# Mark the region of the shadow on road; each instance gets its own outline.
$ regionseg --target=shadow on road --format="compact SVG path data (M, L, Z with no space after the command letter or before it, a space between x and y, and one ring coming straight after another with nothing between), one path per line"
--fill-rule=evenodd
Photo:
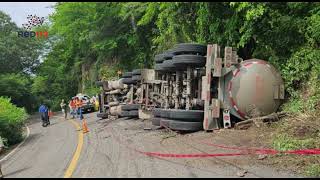
M30 167L26 167L21 169L8 173L5 173L4 171L4 177L10 176L15 174L19 173L28 169L30 169Z
M28 138L26 139L25 143L20 146L23 147L29 143L35 140L40 138L41 136L41 134L40 133L36 133L34 134L30 134Z

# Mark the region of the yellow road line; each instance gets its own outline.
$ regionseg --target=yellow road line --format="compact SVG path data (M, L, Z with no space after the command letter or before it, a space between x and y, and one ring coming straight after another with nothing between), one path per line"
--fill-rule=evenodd
M72 159L71 164L70 162L69 166L65 172L64 178L68 178L72 177L72 175L77 165L78 160L79 160L83 144L83 138L84 140L83 136L84 138L82 131L79 131L78 136L78 144L75 152ZM73 120L69 120L70 122L74 124L74 126L78 129L76 130L80 130L80 127L78 123L77 123Z

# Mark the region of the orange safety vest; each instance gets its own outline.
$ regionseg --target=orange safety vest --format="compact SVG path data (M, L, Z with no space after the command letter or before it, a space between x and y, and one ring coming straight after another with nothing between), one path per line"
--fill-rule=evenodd
M82 100L78 100L76 103L76 107L82 107L83 103Z
M75 101L71 100L73 101L70 101L70 104L71 108L76 108L76 104Z

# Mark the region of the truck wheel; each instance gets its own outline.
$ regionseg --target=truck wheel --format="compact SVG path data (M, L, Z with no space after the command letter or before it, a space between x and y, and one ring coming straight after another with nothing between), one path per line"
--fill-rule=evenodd
M153 111L154 118L155 117L161 117L161 110L163 109L157 108L156 107Z
M204 56L194 55L176 55L178 56L174 56L172 60L174 66L179 67L183 66L185 70L188 67L186 66L199 67L204 67L206 63L206 58Z
M123 105L121 106L121 110L126 111L134 110L138 110L140 108L140 104L126 104L128 105Z
M199 54L203 56L206 55L207 51L207 46L199 44L187 43L180 43L182 44L177 44L173 49L172 53L175 55L186 54Z
M122 76L122 78L131 78L132 76L132 72L125 72Z
M132 76L137 75L141 75L141 69L136 69L132 71Z
M129 111L121 111L120 115L118 116L123 117L129 117Z
M162 65L163 71L168 72L176 72L177 68L177 67L174 66L172 60L167 60L163 61Z
M133 78L123 78L122 81L123 84L134 84L137 83L133 80L131 79Z
M164 60L164 54L158 54L156 55L155 56L155 62L158 63L162 63Z
M101 94L98 94L99 110L99 112L102 113L103 111L102 103Z
M190 122L174 121L170 121L169 126L169 128L173 130L184 131L198 131L203 130L203 123L201 122Z
M170 109L160 109L160 117L165 118L169 118Z
M104 119L108 118L108 113L97 113L97 117Z
M159 64L155 64L154 68L156 72L157 71L162 71L166 70L163 68L163 64L161 63Z
M172 60L167 60L163 61L163 68L168 69L174 69L175 67L173 64Z
M186 110L172 109L167 112L167 118L180 121L189 122L203 122L204 115L204 111L198 110Z
M156 117L152 119L152 125L156 126L160 126L160 122L162 118L158 118Z
M166 127L169 128L170 124L173 120L165 119L161 118L160 122L160 126L162 127Z
M133 75L132 78L133 81L141 81L141 75Z
M130 111L129 112L129 116L132 117L138 117L139 115L138 110L132 110Z
M173 57L174 56L173 51L174 50L171 49L167 50L167 51L163 53L163 59L166 60L171 60Z

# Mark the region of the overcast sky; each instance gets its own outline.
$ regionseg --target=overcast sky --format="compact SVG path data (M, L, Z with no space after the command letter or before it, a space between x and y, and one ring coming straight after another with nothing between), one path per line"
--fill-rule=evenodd
M47 20L48 15L54 12L54 8L50 7L51 6L55 4L55 2L0 2L0 11L2 11L11 16L12 21L16 23L18 27L22 27L22 23L23 24L28 22L27 16L30 15L35 15L39 17L45 17Z

